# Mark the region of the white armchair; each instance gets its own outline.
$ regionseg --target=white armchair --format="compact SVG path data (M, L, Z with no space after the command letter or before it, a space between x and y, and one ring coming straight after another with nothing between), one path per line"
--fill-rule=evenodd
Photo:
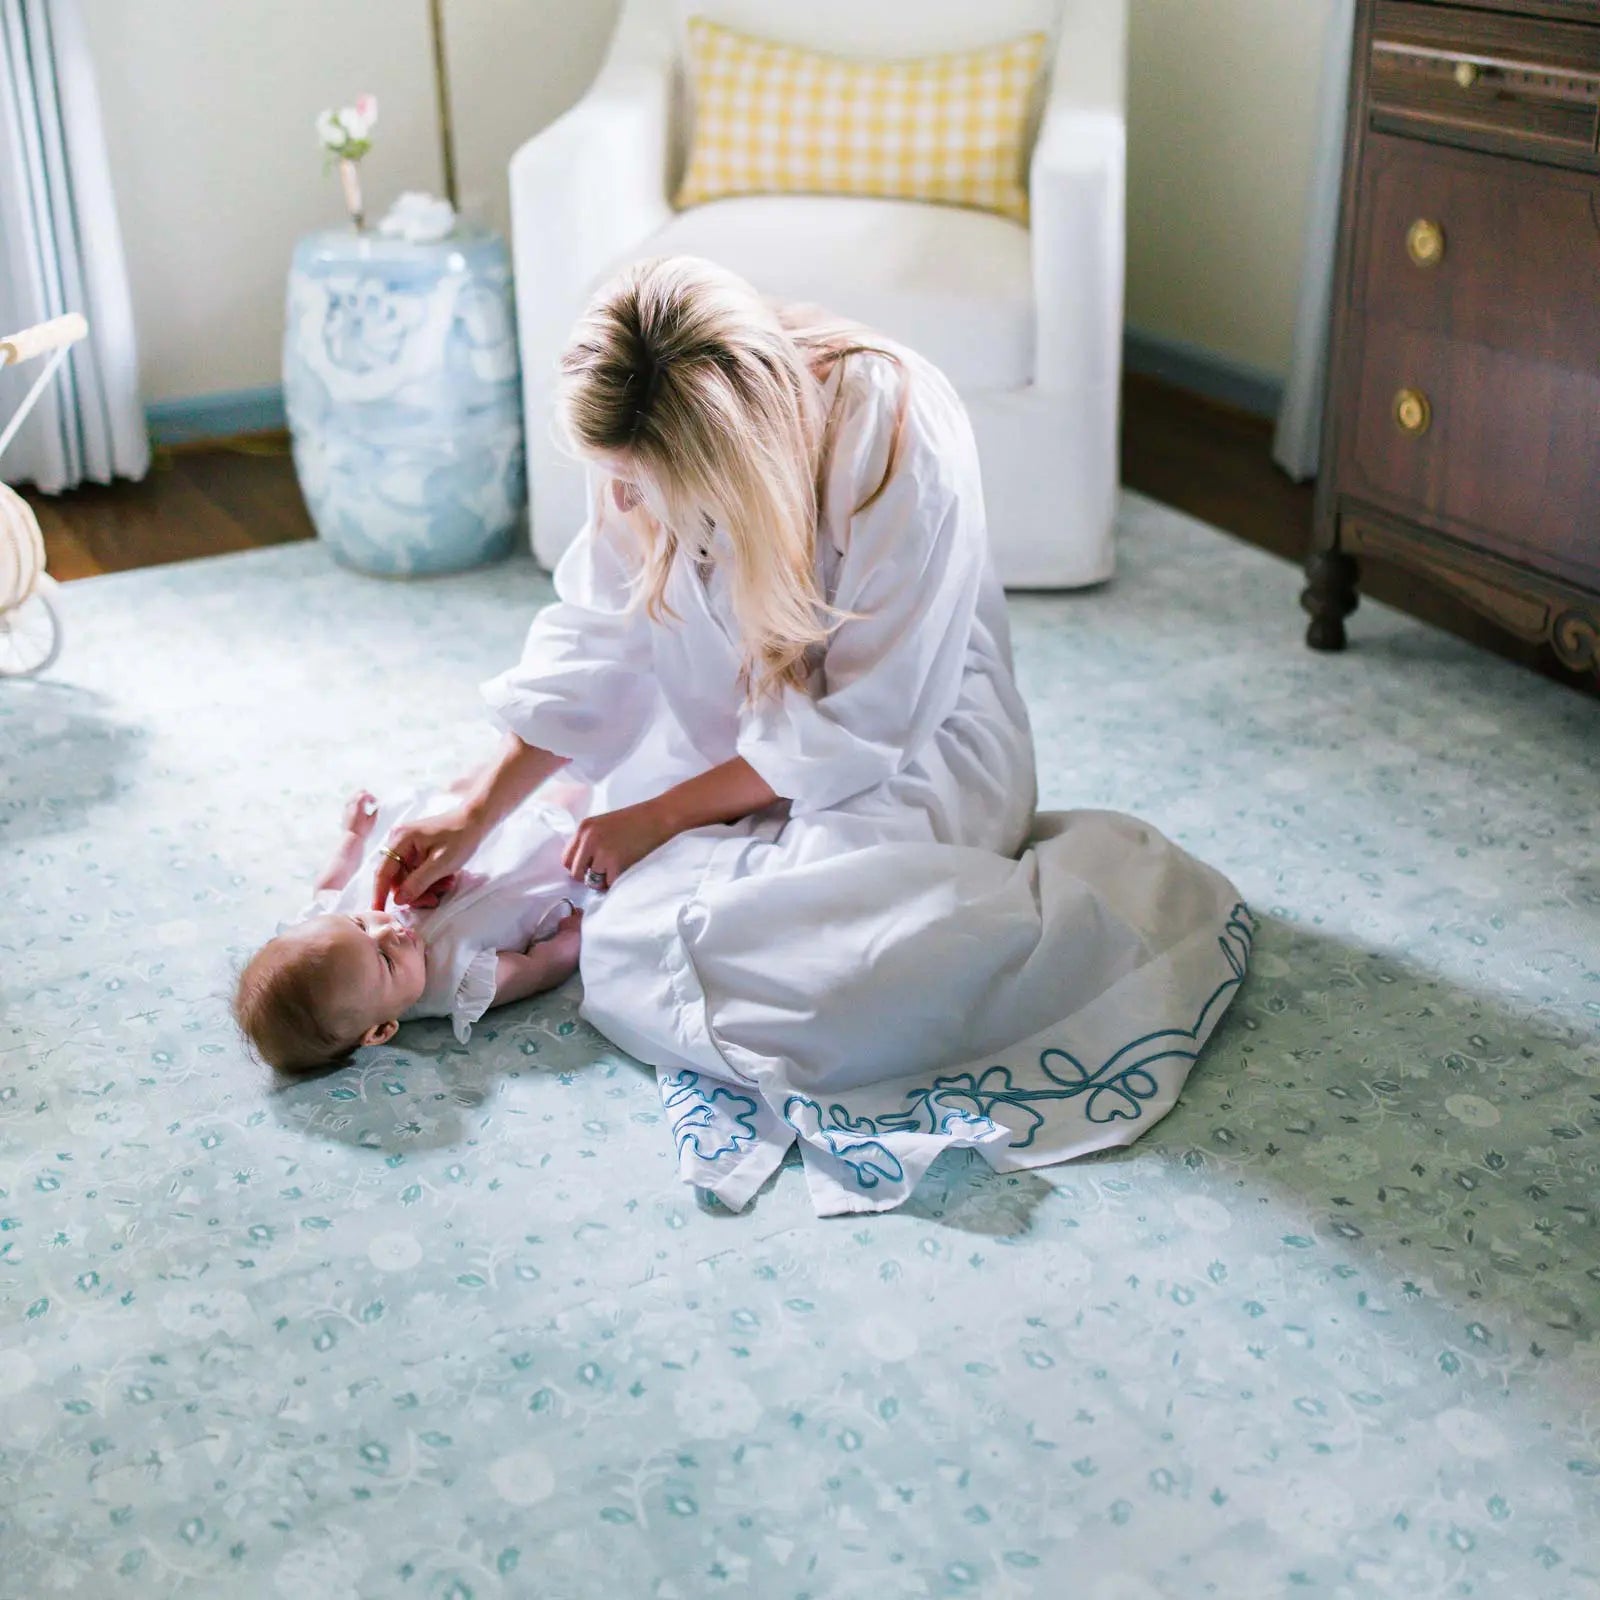
M552 567L584 520L583 474L556 444L553 422L556 360L591 291L630 259L679 253L714 258L772 296L815 301L917 349L943 370L965 399L981 454L991 542L1001 578L1010 587L1074 587L1102 581L1112 574L1123 296L1126 0L898 0L626 0L597 82L573 109L518 150L510 165L512 227L535 554ZM686 153L687 121L681 57L684 18L692 14L807 48L880 58L968 48L1043 28L1053 33L1052 66L1030 159L1031 229L993 215L917 202L819 196L761 196L723 200L677 213L669 205Z

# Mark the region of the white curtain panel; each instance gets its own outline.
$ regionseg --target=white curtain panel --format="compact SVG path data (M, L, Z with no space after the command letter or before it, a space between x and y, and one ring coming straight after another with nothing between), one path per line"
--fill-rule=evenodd
M1298 482L1314 477L1318 469L1333 278L1354 18L1354 0L1331 0L1318 103L1318 143L1313 170L1291 364L1278 417L1273 450L1274 459Z
M132 308L93 73L79 0L0 0L0 334L75 310L89 318L90 337L76 347L0 462L0 478L55 492L83 481L143 476L149 465L149 443L139 398ZM0 372L0 422L7 420L38 369L32 365Z

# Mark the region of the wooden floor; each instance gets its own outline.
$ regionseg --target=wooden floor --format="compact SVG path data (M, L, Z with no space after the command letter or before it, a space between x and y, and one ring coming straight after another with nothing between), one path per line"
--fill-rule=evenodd
M45 540L48 570L61 581L314 537L290 458L286 435L259 435L241 439L158 451L150 473L142 482L120 482L108 487L88 485L59 496L42 496L24 489L38 517Z
M153 470L143 483L85 487L55 498L29 494L45 535L49 571L62 580L291 541L313 536L283 435L264 435L160 452ZM1270 552L1298 564L1310 538L1313 489L1292 483L1270 460L1271 424L1157 380L1128 375L1124 383L1122 479L1129 486ZM1505 634L1470 609L1401 570L1363 561L1362 592L1593 695L1600 687L1562 668L1548 649L1527 645ZM1360 648L1360 611L1348 624L1353 647Z

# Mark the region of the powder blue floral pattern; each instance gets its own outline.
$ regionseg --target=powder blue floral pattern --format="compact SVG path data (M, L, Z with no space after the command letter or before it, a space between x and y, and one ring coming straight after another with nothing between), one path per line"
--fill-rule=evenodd
M284 391L299 481L318 532L338 558L366 573L408 575L452 571L507 555L526 504L520 387L508 246L497 236L464 224L441 241L418 243L345 229L308 234L295 247L288 283L284 346Z
M404 587L341 572L314 543L70 586L65 651L49 682L0 687L0 1595L378 1597L933 1597L1593 1596L1600 1593L1600 861L1600 714L1592 703L1386 611L1364 605L1342 658L1304 652L1294 570L1136 498L1127 500L1119 579L1100 593L1015 599L1019 673L1036 716L1045 804L1137 812L1231 875L1258 918L1250 975L1171 1114L1138 1143L1052 1170L996 1176L974 1155L945 1156L902 1212L819 1223L791 1166L739 1216L697 1204L675 1175L687 1112L576 1019L576 989L490 1015L466 1049L430 1023L336 1075L278 1085L247 1064L225 1020L229 970L303 892L346 792L448 775L489 744L473 686L514 654L548 582L525 563ZM979 1084L945 1104L981 1114Z

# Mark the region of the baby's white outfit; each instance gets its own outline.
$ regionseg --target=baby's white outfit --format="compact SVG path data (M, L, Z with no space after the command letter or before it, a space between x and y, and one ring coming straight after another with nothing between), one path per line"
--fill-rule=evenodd
M561 859L578 824L563 806L535 798L525 802L488 835L458 875L455 886L435 909L391 908L413 925L424 948L427 975L424 992L400 1020L449 1017L458 1042L467 1043L472 1027L494 1003L498 952L525 949L531 943L549 936L572 909L586 909L594 894L571 878ZM379 804L360 864L342 890L323 890L284 928L326 913L351 914L370 910L374 883L386 842L396 827L451 809L459 799L445 792L423 791L396 802Z

